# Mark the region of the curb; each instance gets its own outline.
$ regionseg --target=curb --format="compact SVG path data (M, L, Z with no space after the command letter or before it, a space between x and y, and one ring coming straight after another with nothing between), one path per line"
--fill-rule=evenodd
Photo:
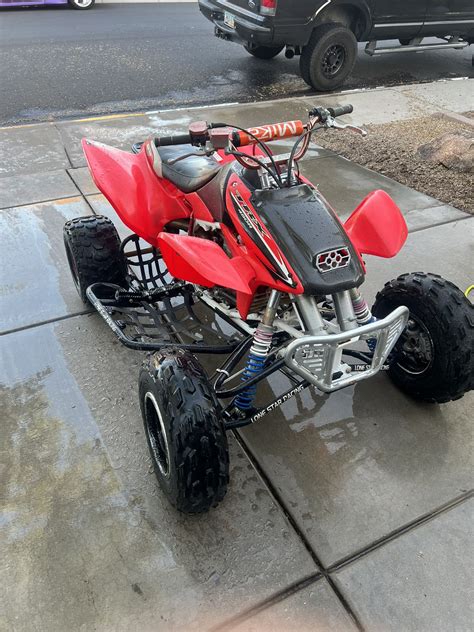
M397 90L401 86L386 86L382 85L371 88L359 88L323 93L314 93L289 97L283 97L259 101L214 103L201 105L193 105L178 107L166 107L149 110L127 111L105 114L94 114L61 118L55 119L30 122L22 122L14 124L0 125L0 131L12 129L65 124L72 123L100 121L144 116L184 110L188 111L226 107L243 107L255 104L265 104L270 107L271 104L298 101L306 101L310 99L334 99L343 98L353 95L361 95L386 91ZM426 82L406 84L405 88L409 89L415 86L422 85L447 84L460 81L474 81L468 76L444 79L438 79L432 82ZM473 126L473 120L460 114L452 112L440 106L437 115L447 116L465 124ZM189 2L193 2L197 0L148 0L149 3ZM109 3L109 0L96 0L102 3ZM122 0L122 3L130 3L134 0Z

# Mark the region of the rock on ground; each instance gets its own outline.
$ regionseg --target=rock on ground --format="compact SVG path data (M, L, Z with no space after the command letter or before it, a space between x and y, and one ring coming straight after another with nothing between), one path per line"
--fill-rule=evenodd
M421 145L418 149L418 155L423 159L436 164L440 164L447 168L456 170L462 173L474 173L474 138L461 133L452 134L452 132L441 136L428 143Z

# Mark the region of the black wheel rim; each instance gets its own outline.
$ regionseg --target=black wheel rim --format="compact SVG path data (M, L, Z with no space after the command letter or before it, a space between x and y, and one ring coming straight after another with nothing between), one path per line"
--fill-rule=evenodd
M70 268L73 281L79 294L81 294L81 290L79 278L79 274L76 261L71 250L70 244L66 241L66 252L68 263Z
M405 372L415 375L420 375L426 372L432 365L434 358L434 346L428 328L417 318L411 314L410 315L407 325L395 347L397 365Z
M145 426L151 453L156 465L163 476L168 478L170 471L170 455L168 441L165 429L162 415L155 397L151 392L147 392L144 399L145 409Z
M333 44L325 52L322 59L321 64L323 75L327 78L332 78L340 71L344 64L346 56L345 48L339 44Z

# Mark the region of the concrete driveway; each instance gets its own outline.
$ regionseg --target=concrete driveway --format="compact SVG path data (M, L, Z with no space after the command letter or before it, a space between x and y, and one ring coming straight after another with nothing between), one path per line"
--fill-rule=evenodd
M382 375L330 396L309 389L251 427L230 436L231 485L224 503L207 515L189 518L176 513L162 496L151 469L138 406L137 375L142 356L121 346L98 316L82 305L71 282L62 245L62 225L68 218L98 212L116 216L89 178L78 142L83 135L124 147L149 135L183 130L190 118L225 119L242 125L302 117L312 101L301 99L228 108L174 112L0 129L0 225L3 259L0 275L0 315L2 371L2 439L0 473L2 481L0 629L20 631L130 630L349 631L466 631L472 628L473 393L444 406L419 404L405 397ZM402 272L421 269L442 274L463 288L472 283L474 220L466 214L314 146L304 165L305 173L320 186L344 219L370 189L383 188L393 195L407 217L410 233L404 252L391 261L369 258L366 294L370 300L385 281ZM376 97L397 102L417 99L398 91ZM268 393L282 386L276 378L264 386ZM362 92L351 100L360 101L360 123L365 111Z

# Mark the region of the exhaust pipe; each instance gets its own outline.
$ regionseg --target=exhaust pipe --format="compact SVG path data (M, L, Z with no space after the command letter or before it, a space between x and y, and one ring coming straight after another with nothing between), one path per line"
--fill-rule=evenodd
M286 47L285 53L285 57L288 59L292 59L295 55L295 47L290 45Z

